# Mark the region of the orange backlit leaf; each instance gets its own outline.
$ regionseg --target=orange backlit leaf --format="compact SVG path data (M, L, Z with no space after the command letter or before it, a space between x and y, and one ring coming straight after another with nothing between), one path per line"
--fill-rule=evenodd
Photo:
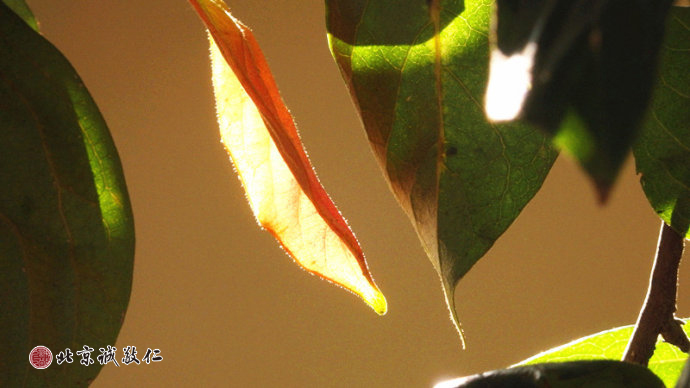
M265 59L251 31L231 15L227 6L221 0L190 0L207 27L211 37L211 52L216 106L222 141L233 162L242 182L252 209L260 225L273 234L290 256L300 265L308 271L340 285L358 295L379 314L386 314L386 300L373 281L360 246L351 230L319 182L303 148L292 117L283 102Z

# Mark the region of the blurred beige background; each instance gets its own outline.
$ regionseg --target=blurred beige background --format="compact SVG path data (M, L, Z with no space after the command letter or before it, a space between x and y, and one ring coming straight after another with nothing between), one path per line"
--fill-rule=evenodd
M125 346L161 349L163 363L105 367L93 387L152 386L233 386L424 387L443 379L504 367L551 347L610 327L634 323L645 294L659 224L641 191L630 160L606 208L598 206L591 186L572 162L561 157L541 191L505 235L462 281L455 296L468 339L468 349L463 352L448 316L437 276L424 254L410 224L393 199L369 149L362 127L326 45L323 0L228 1L236 16L253 28L301 130L302 138L323 183L357 234L377 282L389 300L389 313L381 318L355 297L295 267L269 235L258 230L221 144L215 123L205 30L189 4L182 0L123 1L119 0L29 0L45 35L63 51L79 71L108 121L123 163L135 212L137 248L131 303L117 344L119 358ZM689 316L690 267L682 268L679 315Z

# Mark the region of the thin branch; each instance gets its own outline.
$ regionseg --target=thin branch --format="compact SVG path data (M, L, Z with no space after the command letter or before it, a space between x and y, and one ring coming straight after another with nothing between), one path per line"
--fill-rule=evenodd
M649 360L654 352L658 336L662 335L665 341L674 345L684 352L688 352L690 348L690 342L681 327L683 322L675 318L678 275L678 270L684 247L684 237L662 222L657 250L648 291L644 305L641 311L631 339L626 349L623 360L647 366Z

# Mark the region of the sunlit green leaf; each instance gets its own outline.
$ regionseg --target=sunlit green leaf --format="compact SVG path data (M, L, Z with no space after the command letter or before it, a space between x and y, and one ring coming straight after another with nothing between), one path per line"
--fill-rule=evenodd
M536 355L518 364L520 365L550 362L560 362L580 360L603 359L609 359L618 360L622 359L625 348L633 331L633 326L627 326L609 330L579 339ZM684 364L688 356L676 347L659 340L656 345L656 350L648 365L650 370L662 379L667 386L673 386L678 379ZM690 333L690 325L686 323L683 327L686 333Z
M638 140L633 149L638 171L641 175L641 183L648 200L661 218L683 236L690 239L690 69L690 8L672 7L667 23L667 32L662 46L659 78L649 113Z
M412 221L427 253L440 275L454 320L453 291L457 282L486 252L511 223L540 187L556 155L541 132L522 126L489 125L485 119L482 104L487 77L489 15L492 2L488 0L443 0L388 0L384 1L348 0L327 0L327 21L331 50L359 110L371 145L397 199Z
M498 0L491 61L491 77L487 93L487 113L496 120L511 120L517 117L538 125L555 136L555 143L574 156L594 181L602 201L606 199L608 192L630 150L644 116L656 75L657 55L663 34L665 17L672 0L648 0L634 1L618 0L580 1L563 0L518 2L509 0Z
M79 364L80 357L75 354L86 345L94 349L93 362L100 353L99 349L114 344L123 321L131 290L134 246L133 218L118 156L105 122L82 82L66 59L48 42L4 4L0 3L0 347L0 386L86 386L99 372L102 366L97 362L87 367ZM28 361L30 350L39 344L53 350L53 364L45 370L32 369ZM74 363L57 365L55 357L68 347L73 353Z
M680 376L676 385L676 388L690 388L690 359L687 360L689 361L686 361Z

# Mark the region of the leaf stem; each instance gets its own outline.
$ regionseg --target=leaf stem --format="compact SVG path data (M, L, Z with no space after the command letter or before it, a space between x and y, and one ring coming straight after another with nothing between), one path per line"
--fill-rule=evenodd
M649 360L654 352L658 336L662 335L665 341L676 346L684 352L688 352L690 348L690 342L681 327L684 322L675 318L678 276L678 270L684 248L684 238L662 221L658 245L648 291L644 305L639 316L632 336L624 354L623 360L647 366Z

